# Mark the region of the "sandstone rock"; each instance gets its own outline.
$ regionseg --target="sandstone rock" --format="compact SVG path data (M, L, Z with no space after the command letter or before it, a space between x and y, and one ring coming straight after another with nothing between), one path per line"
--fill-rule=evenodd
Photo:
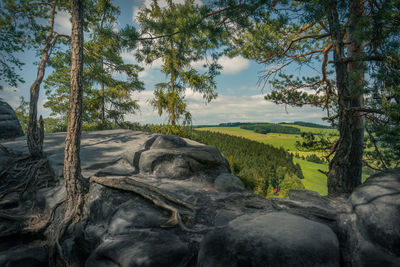
M398 257L400 257L400 169L380 173L370 177L352 193L349 200L357 217L356 223L361 232L366 239L384 248Z
M48 266L47 261L48 253L45 247L44 247L39 243L26 245L22 244L5 251L1 251L0 256L0 266L15 267L21 266L28 267L35 267Z
M144 266L148 267L153 266L181 266L190 256L188 247L175 235L165 230L136 230L124 235L118 235L104 240L91 254L84 266L138 266Z
M7 103L1 100L0 101L0 138L11 138L21 136L24 134L20 124L16 116L14 111L11 106Z
M313 202L309 201L305 198L304 201L295 201L286 199L276 198L271 198L272 206L278 210L282 210L290 213L302 216L309 219L321 219L331 221L335 221L337 218L337 212L333 209L326 205L322 205L314 204Z
M229 173L221 173L216 179L214 183L215 185L216 190L220 191L221 192L234 192L246 190L243 183L239 178Z
M288 195L290 200L306 202L310 202L320 206L325 206L329 205L329 199L326 197L321 196L319 193L311 190L296 190L290 189Z
M141 174L150 174L160 178L181 179L187 179L196 174L203 173L218 175L223 172L229 172L229 165L227 161L215 147L203 145L189 145L184 139L174 136L160 135L154 137L146 142L144 149L139 151L133 156L132 163L138 170Z
M271 213L265 214L244 215L232 221L225 227L213 231L206 235L201 244L198 257L198 266L278 266L282 265L287 266L339 266L340 261L339 250L339 244L336 236L330 228L325 225L308 220L301 217L284 213Z

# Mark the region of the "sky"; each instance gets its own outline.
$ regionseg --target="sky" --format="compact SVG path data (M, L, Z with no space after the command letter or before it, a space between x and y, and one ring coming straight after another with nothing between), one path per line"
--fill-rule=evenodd
M218 97L208 104L204 103L201 95L187 88L185 92L185 98L188 104L188 110L192 113L193 125L214 125L226 122L283 122L304 121L325 124L321 118L327 115L320 109L312 107L287 107L264 100L264 95L270 92L270 88L258 86L258 82L262 71L273 66L262 65L239 56L232 58L224 56L218 59L223 68L220 75L216 79ZM145 90L139 93L133 93L133 98L139 100L140 110L135 114L130 114L125 117L127 121L153 124L168 123L166 115L161 116L150 106L149 101L153 96L154 84L168 80L160 70L161 62L157 61L150 65L143 65L144 69L139 75L145 86ZM29 89L36 77L38 59L34 51L26 51L16 55L25 64L19 73L26 81L14 88L0 81L4 89L0 91L0 97L6 100L15 109L20 103L19 97L22 96L29 101ZM121 8L117 27L122 27L128 24L137 26L135 22L135 16L141 7L150 4L151 0L133 1L116 0L112 2ZM70 34L71 29L70 16L67 12L58 12L55 21L55 30L60 33ZM42 85L40 92L38 108L38 114L44 117L50 117L50 110L42 107L46 100L46 96ZM300 69L290 68L286 71L291 74L302 76L310 75L310 69ZM121 55L126 63L136 63L133 51L124 51ZM197 61L193 66L201 69L202 63ZM47 68L45 77L52 72L52 68ZM196 0L195 3L202 5L201 0ZM174 2L184 2L182 0Z

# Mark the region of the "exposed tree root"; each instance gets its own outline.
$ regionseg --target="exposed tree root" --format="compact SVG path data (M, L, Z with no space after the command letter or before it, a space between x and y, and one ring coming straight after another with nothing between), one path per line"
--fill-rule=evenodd
M38 189L50 186L50 185L55 183L54 176L51 172L47 158L34 159L28 155L17 157L11 157L8 163L8 167L0 173L0 201L7 195L13 192L17 192L21 198L34 194Z
M10 158L6 167L0 174L0 219L6 227L0 228L0 237L4 238L12 234L27 235L35 235L44 231L52 219L52 210L49 215L46 211L39 210L35 208L37 190L56 184L54 176L50 169L47 158L34 159L28 155L18 156L10 152L4 147L0 147Z
M183 223L181 215L186 215L189 219L193 219L195 212L195 208L191 205L169 194L164 192L153 186L143 183L137 181L131 178L126 177L120 178L112 178L91 176L90 182L94 182L107 187L133 192L153 202L157 206L171 212L171 217L160 227L170 227L179 226L182 230L187 231L192 231ZM184 207L188 209L192 211L184 210L180 210L174 206L167 203L167 201ZM163 198L166 200L168 200L164 202Z
M55 230L51 232L51 236L49 238L49 264L56 266L78 266L77 263L66 257L60 242L68 228L73 224L83 219L84 215L83 213L83 209L86 199L86 194L82 194L75 198L70 198L66 201L65 212L61 215L63 216L62 221L55 226Z

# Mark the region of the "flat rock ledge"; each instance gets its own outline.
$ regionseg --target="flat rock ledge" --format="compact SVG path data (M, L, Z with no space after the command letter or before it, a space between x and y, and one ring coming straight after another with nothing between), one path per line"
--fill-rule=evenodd
M102 184L98 182L91 183L85 208L87 212L85 219L71 227L61 244L67 253L66 257L75 258L83 266L399 266L400 258L400 201L400 170L391 170L371 177L349 197L328 198L311 191L289 191L290 199L265 199L245 190L242 182L231 173L226 159L216 148L174 136L152 134L123 130L111 130L83 133L81 147L82 173L84 177L98 177L93 181L108 181ZM0 266L47 266L47 249L37 239L18 236L18 230L4 216L0 216L0 230L9 229L0 238ZM42 189L35 193L37 206L50 208L65 196L62 174L63 152L65 133L45 135L44 148L55 176L59 179L59 185ZM171 211L156 205L148 198L142 196L145 191L158 200L162 200L181 215L181 225L171 225ZM3 146L16 153L27 153L25 137L0 142ZM18 201L18 196L10 194L0 201L0 209L11 211ZM115 182L123 188L121 181L125 181L132 188L137 184L141 188L134 192L108 186ZM0 154L0 170L8 160L6 154Z

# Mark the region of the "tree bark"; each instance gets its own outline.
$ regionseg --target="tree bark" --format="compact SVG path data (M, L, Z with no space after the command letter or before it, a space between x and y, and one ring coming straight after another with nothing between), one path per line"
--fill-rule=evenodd
M101 81L101 89L100 93L101 97L101 104L100 102L101 108L101 119L102 129L104 129L106 124L105 115L105 97L104 93L105 93L104 83L105 82Z
M337 1L328 1L327 10L329 13L329 21L334 49L334 55L338 96L339 129L340 135L336 148L336 153L329 165L328 180L328 195L340 193L351 193L355 187L361 184L363 146L364 124L364 119L362 113L356 109L362 108L363 102L363 92L362 88L364 81L364 70L362 62L356 62L346 63L345 58L345 47L343 38L345 31L340 23L337 8ZM359 41L354 37L357 30L361 30L359 20L363 16L364 12L362 4L359 0L354 0L350 2L350 13L352 13L350 20L350 25L352 25L347 33L348 40L350 44L348 48L348 57L357 56L363 53L363 48Z
M101 117L101 121L102 129L104 129L106 124L105 115L105 85L103 80L101 80L100 84L101 86L100 91L101 103L100 101ZM100 60L101 67L102 73L104 70L104 66L103 59ZM101 22L101 27L103 27L102 23Z
M66 186L67 198L67 202L66 217L68 218L68 213L75 214L82 208L83 200L86 190L86 184L81 175L80 156L80 146L81 136L82 118L83 76L83 25L82 27L83 0L70 0L72 12L72 22L71 45L72 50L71 57L71 70L70 93L70 101L67 134L65 142L64 171L64 177Z
M53 1L52 6L51 4L49 23L50 28L48 32L45 46L41 54L41 59L38 67L37 76L34 82L30 88L30 98L29 119L27 135L27 143L29 151L32 157L37 158L42 156L43 150L42 151L43 140L39 139L41 134L38 132L37 119L37 112L38 100L40 91L40 87L45 73L46 64L49 58L52 49L58 36L57 35L53 36L54 34L53 27L54 29L54 20L56 5L56 1Z

